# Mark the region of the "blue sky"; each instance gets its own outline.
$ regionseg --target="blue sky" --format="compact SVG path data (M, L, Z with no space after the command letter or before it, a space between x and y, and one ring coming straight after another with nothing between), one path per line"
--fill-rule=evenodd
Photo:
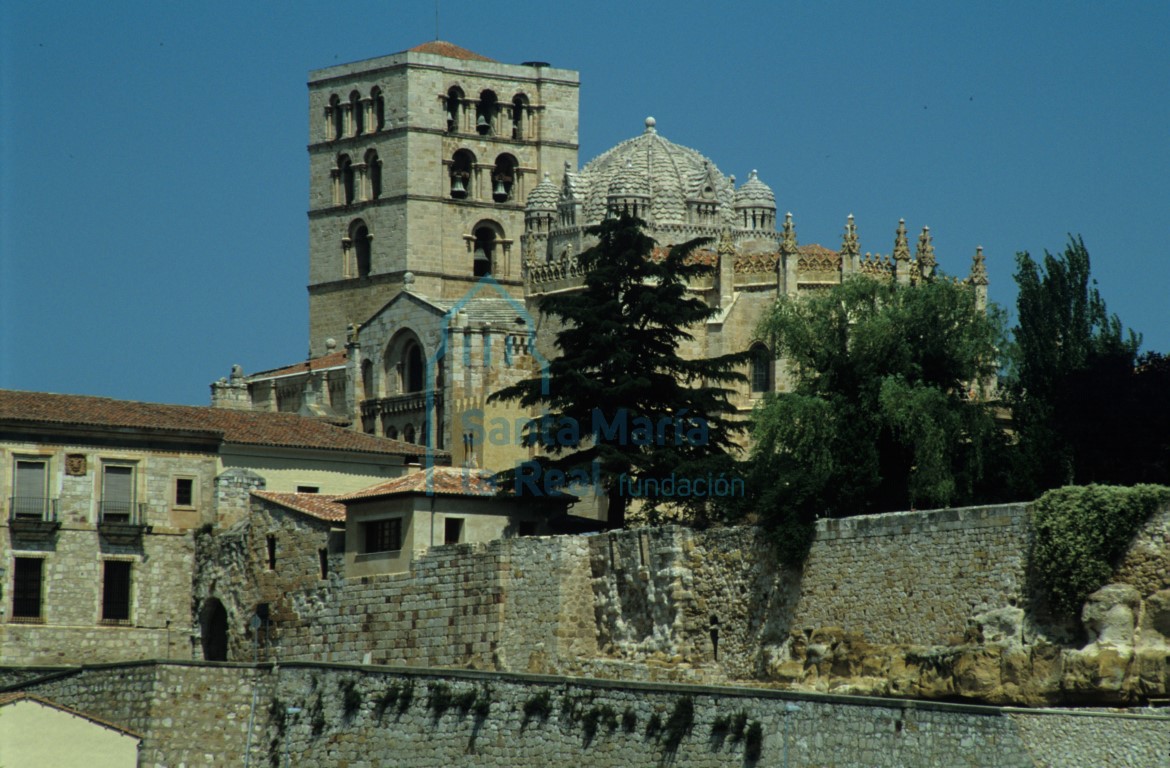
M863 251L889 253L900 217L914 233L929 224L943 269L965 275L977 244L988 256L993 301L1014 305L1014 253L1062 249L1070 232L1083 235L1107 306L1146 338L1144 348L1170 352L1168 223L1170 188L1170 3L706 2L497 2L441 0L438 36L503 62L542 60L581 72L580 162L641 131L645 116L654 115L661 135L702 152L742 183L753 168L775 190L780 210L793 212L799 240L838 248L846 215L855 214ZM238 363L251 372L301 360L307 352L307 74L311 69L400 51L436 37L435 2L174 2L60 3L13 1L0 6L0 387L206 405L209 383Z

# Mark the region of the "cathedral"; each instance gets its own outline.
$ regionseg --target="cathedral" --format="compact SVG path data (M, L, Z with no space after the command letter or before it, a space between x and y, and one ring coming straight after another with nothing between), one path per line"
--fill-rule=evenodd
M539 310L542 296L579 287L583 274L576 256L593 244L587 230L607 217L627 212L644 220L660 252L697 237L709 241L695 256L715 268L708 277L689 286L716 311L682 351L694 357L752 350L746 383L734 402L746 414L765 393L785 387L784 368L754 331L779 295L793 296L836 284L852 273L909 284L932 277L937 263L927 227L914 239L899 221L890 254L862 253L852 216L846 217L839 249L798 243L792 214L778 215L774 192L752 170L740 184L700 152L671 142L648 116L638 134L578 166L578 73L541 62L501 63L446 42L433 41L393 55L313 71L309 81L309 358L278 369L247 374L238 366L212 386L212 405L225 408L299 412L372 434L421 445L454 464L502 469L529 455L516 434L488 440L488 424L522 424L528 414L486 398L505 385L538 374L554 351L556 328ZM982 253L976 249L967 281L985 303L987 280Z

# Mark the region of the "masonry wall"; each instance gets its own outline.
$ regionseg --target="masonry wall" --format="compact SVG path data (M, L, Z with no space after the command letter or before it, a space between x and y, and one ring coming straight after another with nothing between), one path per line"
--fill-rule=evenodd
M786 694L758 689L608 682L542 676L296 664L258 666L143 663L88 668L25 685L25 690L144 733L141 766L240 766L250 737L253 765L294 765L438 767L540 766L570 764L621 768L667 764L682 767L786 765L796 768L976 767L1107 765L1125 768L1159 765L1170 720L1164 711L1051 710L1034 711L848 697ZM759 725L758 759L748 754L747 731ZM742 715L743 727L738 736L735 721ZM672 738L671 720L680 726Z
M287 575L269 574L258 537L243 560L210 562L200 568L200 580L254 590L238 604L272 601L276 618L273 650L284 658L358 662L367 657L388 663L490 667L515 670L600 672L598 662L630 663L623 676L644 677L647 662L675 670L674 679L744 679L757 677L792 635L830 626L861 634L868 642L940 645L961 641L973 614L1025 602L1024 560L1028 541L1026 510L1022 505L872 516L822 522L803 574L779 568L766 542L755 529L735 528L700 532L670 527L615 532L599 536L504 539L487 544L437 548L413 561L409 573L320 582L308 565L282 561L277 570ZM323 546L323 531L306 530L308 551ZM253 525L271 527L275 523L262 514ZM260 589L265 578L279 589Z

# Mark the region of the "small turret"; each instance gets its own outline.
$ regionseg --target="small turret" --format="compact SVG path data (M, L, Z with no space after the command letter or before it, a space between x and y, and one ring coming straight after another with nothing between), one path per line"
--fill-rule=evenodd
M758 179L757 171L753 169L749 175L749 179L735 192L734 203L736 225L745 229L775 233L776 206L774 194L770 187Z
M543 261L546 254L548 237L557 216L557 206L560 193L558 186L551 181L550 176L546 171L543 179L532 191L527 198L525 212L525 229L523 239L523 257L525 262L534 261Z
M785 215L780 241L778 267L780 272L779 277L779 290L781 294L796 295L798 287L798 244L791 211Z
M842 271L854 273L860 271L860 253L859 240L853 214L849 214L847 220L843 236L841 249Z
M892 255L895 265L895 278L898 284L909 284L911 280L911 258L904 219L900 219L896 234L894 247Z
M929 281L933 279L935 269L937 265L929 227L925 225L919 238L915 257L918 267L918 273L923 280Z
M982 246L980 245L973 256L971 270L965 282L975 287L977 307L981 310L986 310L989 280L984 258Z

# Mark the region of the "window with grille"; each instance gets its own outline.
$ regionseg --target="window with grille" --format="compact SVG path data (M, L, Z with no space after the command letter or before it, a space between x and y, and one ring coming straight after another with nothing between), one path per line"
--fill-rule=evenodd
M13 576L13 596L12 617L14 621L40 620L42 616L42 603L43 559L18 557L14 559Z
M132 563L128 561L106 560L104 565L101 621L109 623L122 623L130 621Z
M367 522L363 524L363 552L368 553L396 551L401 549L402 533L402 522L401 517Z
M12 512L15 517L43 519L48 511L48 462L44 460L17 459L15 463L15 474L13 487Z
M751 349L751 359L750 374L752 393L762 393L772 390L772 356L768 349L761 345L757 345Z
M127 465L103 465L101 512L101 522L131 522L134 498L134 467Z

